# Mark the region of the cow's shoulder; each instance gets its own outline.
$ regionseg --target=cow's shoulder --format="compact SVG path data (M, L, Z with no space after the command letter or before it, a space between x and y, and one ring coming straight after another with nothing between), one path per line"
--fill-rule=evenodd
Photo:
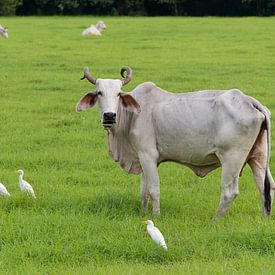
M149 92L153 89L157 87L155 83L151 82L144 82L140 84L132 91L135 92Z
M173 94L162 89L152 82L144 82L136 87L131 93L140 103L145 102L147 103L152 102L150 103L162 101L168 98Z

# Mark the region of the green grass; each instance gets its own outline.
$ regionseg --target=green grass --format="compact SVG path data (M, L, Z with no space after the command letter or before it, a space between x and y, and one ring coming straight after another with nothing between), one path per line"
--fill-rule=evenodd
M223 89L238 88L259 100L275 114L275 80L274 76L275 56L275 18L123 18L109 17L103 18L108 28L101 37L81 37L81 31L99 18L85 17L0 17L0 23L9 27L9 40L0 39L0 93L1 97L0 120L0 178L13 196L9 198L0 197L0 273L13 274L165 274L247 274L274 273L273 261L275 254L275 226L274 217L268 220L261 217L261 206L258 192L248 167L240 181L240 194L223 220L211 222L219 202L220 190L220 170L215 171L202 180L186 168L172 163L162 164L159 169L161 181L161 216L154 221L164 234L169 249L166 253L154 245L139 221L151 215L143 216L140 210L139 187L139 177L127 174L109 158L106 134L101 125L97 107L80 114L75 113L74 108L80 97L94 87L87 82L79 81L84 66L89 66L94 76L102 78L118 78L121 66L130 65L134 71L134 78L124 89L129 91L143 81L151 81L168 91L181 92L206 89ZM17 174L13 172L19 168L24 169L26 174L25 178L33 185L38 197L36 202L19 191ZM275 150L271 149L271 170L275 174ZM272 127L272 143L275 144L275 133Z

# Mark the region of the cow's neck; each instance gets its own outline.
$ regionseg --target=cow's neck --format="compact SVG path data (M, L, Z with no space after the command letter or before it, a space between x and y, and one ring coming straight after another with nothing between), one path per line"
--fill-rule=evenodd
M117 122L112 128L108 130L108 137L109 153L113 160L119 163L122 168L126 171L131 173L138 174L141 172L141 168L138 157L136 153L131 144L131 141L129 135L132 121L133 113L128 112L124 108L120 106L117 113Z

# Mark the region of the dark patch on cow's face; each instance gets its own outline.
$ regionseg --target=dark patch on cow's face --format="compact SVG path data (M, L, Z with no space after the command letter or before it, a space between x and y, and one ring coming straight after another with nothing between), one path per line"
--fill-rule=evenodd
M111 128L113 125L114 124L116 123L116 113L110 112L106 112L104 113L103 114L103 118L102 123L105 128Z

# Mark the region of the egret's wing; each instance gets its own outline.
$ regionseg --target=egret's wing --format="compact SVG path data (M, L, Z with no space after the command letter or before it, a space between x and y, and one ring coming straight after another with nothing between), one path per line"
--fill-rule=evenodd
M153 240L164 249L167 250L167 246L163 236L161 232L160 232L158 228L154 227L154 231L152 235L151 235Z
M0 183L0 194L3 195L10 196L10 195L6 188L3 184Z
M27 193L30 193L32 197L36 198L36 196L32 187L30 187L32 186L28 187L27 191L29 192Z
M35 198L36 198L33 188L29 183L25 181L25 183L24 181L26 188L25 186L25 190Z
M148 230L148 232L152 238L154 242L158 243L156 244L161 244L164 240L164 238L162 234L159 230L158 228L154 227L150 230L150 233Z
M4 191L5 187L1 182L0 185L0 192Z

